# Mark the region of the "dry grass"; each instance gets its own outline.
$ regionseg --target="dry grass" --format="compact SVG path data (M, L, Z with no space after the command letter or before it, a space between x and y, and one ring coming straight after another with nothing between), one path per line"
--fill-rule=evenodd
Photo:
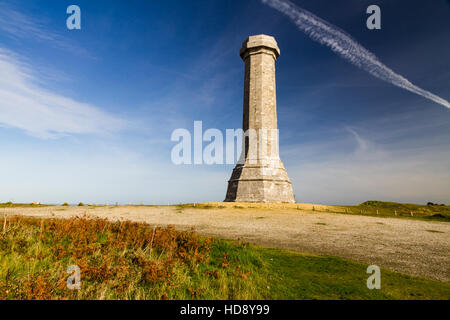
M156 227L143 223L124 221L111 222L105 219L88 219L84 217L61 219L42 219L5 216L0 234L0 299L207 299L431 299L448 299L450 295L450 285L433 281L403 275L383 270L383 290L368 290L366 286L366 266L340 258L306 255L280 250L256 247L239 241L233 242L201 236L191 231L178 231L171 227ZM67 268L72 264L81 268L81 290L71 290L67 289Z
M15 217L4 221L4 225L0 238L1 266L0 279L0 299L100 298L96 295L100 290L105 298L141 298L146 297L157 298L163 295L165 291L181 273L191 271L208 259L211 241L209 238L200 238L195 232L177 231L172 227L162 228L152 228L142 223L124 222L112 223L106 220L77 218L64 220L51 219L43 220ZM67 274L65 269L70 265L80 266L86 288L82 291L69 291L66 287ZM149 285L154 287L154 291L136 290L137 286L144 288Z
M349 206L312 204L302 203L257 203L235 202L218 202L194 203L178 205L179 208L212 209L240 209L263 210L304 211L323 212L345 214L372 216L405 218L430 220L439 221L450 221L450 206L440 205L427 205L409 204L375 201L367 201L361 204Z

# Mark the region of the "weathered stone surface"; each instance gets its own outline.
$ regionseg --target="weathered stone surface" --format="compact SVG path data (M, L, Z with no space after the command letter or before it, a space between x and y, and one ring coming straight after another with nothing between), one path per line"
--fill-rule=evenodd
M228 183L228 188L225 201L254 202L295 202L292 186L285 169L279 157L276 102L275 63L280 54L277 43L273 37L265 35L251 36L244 42L240 51L241 57L245 63L244 101L243 124L243 130L248 133L244 140L245 144L243 150L242 161L237 164Z

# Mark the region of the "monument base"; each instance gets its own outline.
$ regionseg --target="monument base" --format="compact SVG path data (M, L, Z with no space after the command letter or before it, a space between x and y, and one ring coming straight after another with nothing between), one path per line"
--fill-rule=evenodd
M291 203L295 203L295 199L291 182L284 167L280 160L280 165L275 167L260 165L237 165L234 169L231 178L228 183L228 188L225 202L256 202Z

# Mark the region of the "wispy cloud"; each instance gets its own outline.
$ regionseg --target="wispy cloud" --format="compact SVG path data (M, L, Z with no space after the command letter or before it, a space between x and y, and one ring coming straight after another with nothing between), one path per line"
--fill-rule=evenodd
M302 155L302 160L291 161L294 154L287 153L286 163L294 163L286 168L293 182L294 190L298 201L303 202L346 204L358 203L368 200L378 200L403 202L424 203L429 202L450 202L450 164L448 160L450 153L446 147L431 146L412 149L398 149L379 144L372 139L361 134L359 128L344 128L343 133L348 132L339 142L334 141L298 146L294 153ZM326 157L319 156L326 153Z
M31 135L42 138L50 138L70 134L96 134L105 135L126 127L126 121L116 116L103 111L99 107L86 103L80 102L51 91L45 88L42 79L38 79L32 67L19 59L13 52L0 48L0 125L17 128L24 130Z
M264 3L286 15L294 22L296 26L313 40L318 42L323 45L328 47L334 52L357 67L362 69L369 73L375 77L428 99L444 106L450 109L450 103L446 100L413 84L404 77L396 73L384 64L371 52L358 43L358 42L345 32L337 27L306 10L295 5L289 1L285 0L260 0Z
M5 3L0 3L0 32L8 37L16 40L29 39L34 41L45 42L56 48L71 52L72 54L88 58L94 58L94 56L83 47L75 45L72 40L65 39L62 35L50 30L44 20L31 16L25 14Z

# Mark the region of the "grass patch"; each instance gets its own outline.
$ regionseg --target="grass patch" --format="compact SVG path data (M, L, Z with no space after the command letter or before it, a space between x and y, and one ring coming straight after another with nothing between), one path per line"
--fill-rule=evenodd
M444 232L436 230L426 230L427 232L436 233L444 233Z
M417 278L383 270L381 290L369 290L366 286L367 275L365 265L339 258L301 254L289 251L259 247L245 243L200 236L194 232L178 231L171 227L165 228L153 227L143 223L123 222L110 222L106 220L77 218L69 219L44 219L17 217L8 219L4 232L0 232L0 299L450 299L450 284ZM81 269L81 290L70 290L65 287L68 276L66 270L69 265L78 265Z
M427 205L398 203L377 201L367 201L358 205L350 206L339 206L317 205L294 203L296 204L282 203L246 203L242 202L232 203L202 203L180 204L176 206L179 208L209 209L223 209L232 210L236 209L243 210L248 210L252 212L259 211L272 211L285 212L282 210L324 212L382 217L390 217L437 221L450 222L450 207L442 204L436 204L428 203Z
M226 207L224 206L215 206L208 204L197 203L194 203L190 204L180 204L175 206L178 208L186 208L203 209L212 209L217 208L222 209Z
M34 204L28 203L30 204L21 203L17 203L8 202L4 203L0 203L0 208L18 208L37 207L44 207L53 206L55 205L43 204Z
M336 207L340 213L386 217L394 217L415 219L439 221L450 222L450 206L442 205L430 205L408 204L391 202L373 201L367 201L355 206L336 206Z
M388 271L382 269L381 290L369 290L366 286L367 277L366 266L344 259L333 257L304 255L293 252L282 251L273 249L257 249L263 250L264 254L269 260L269 268L271 272L268 279L271 284L270 294L272 299L448 299L450 295L450 284L442 283L417 278Z

